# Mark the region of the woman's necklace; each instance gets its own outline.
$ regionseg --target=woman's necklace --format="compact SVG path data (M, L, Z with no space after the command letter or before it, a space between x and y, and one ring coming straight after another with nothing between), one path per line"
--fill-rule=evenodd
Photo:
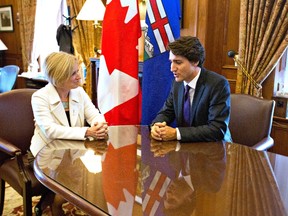
M63 101L62 100L62 104L65 110L68 109L69 109L69 102Z

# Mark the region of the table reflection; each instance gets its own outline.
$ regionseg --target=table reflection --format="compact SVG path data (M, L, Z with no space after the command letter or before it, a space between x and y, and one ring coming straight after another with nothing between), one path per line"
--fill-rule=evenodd
M176 141L162 142L147 139L147 145L143 143L147 148L145 153L142 145L142 161L143 165L142 176L147 176L144 181L143 206L145 214L150 215L192 215L195 208L196 199L204 193L216 193L220 188L224 178L226 163L225 145L221 142L217 143L204 143L182 144L179 150L175 151L180 144Z
M129 126L115 127L111 126L113 127L109 127L109 142L108 149L102 164L103 191L107 204L109 214L114 215L133 215L133 207L135 200L139 171L139 166L137 170L137 145L138 127L134 126Z
M35 165L36 173L41 182L54 191L63 195L66 199L85 211L90 215L106 214L115 215L155 215L159 216L178 215L221 215L225 216L236 215L287 215L287 207L284 203L286 193L280 193L279 185L287 191L288 184L278 183L272 168L269 157L276 163L278 155L272 154L268 156L268 152L260 152L244 146L231 143L216 142L204 143L180 143L176 141L162 142L151 139L148 126L109 126L109 136L107 140L84 141L56 140L43 148L36 157ZM288 160L282 156L281 159L282 163Z

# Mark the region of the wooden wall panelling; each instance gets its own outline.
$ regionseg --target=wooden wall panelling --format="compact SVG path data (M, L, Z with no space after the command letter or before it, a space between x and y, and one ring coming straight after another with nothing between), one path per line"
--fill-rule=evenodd
M221 74L227 78L230 84L231 92L235 93L236 85L237 73L237 69L236 67L233 59L229 58L227 54L229 50L234 50L238 52L239 44L239 31L240 9L240 0L227 0L226 3L225 10L226 12L224 24L223 45L223 53L222 60L223 62L221 70Z
M183 18L183 27L181 30L181 34L182 36L187 35L196 36L197 30L197 26L198 18L197 20L198 14L198 4L199 0L183 0L184 7L183 8L182 15L184 15Z
M22 54L16 53L8 53L6 54L5 55L5 65L16 65L20 67L21 68L20 71L23 72L22 67Z
M239 32L240 12L240 0L226 0L225 5L226 3L225 9L226 7L226 14L224 18L224 22L223 45L223 53L224 53L222 61L224 66L233 66L233 69L236 70L233 59L229 58L227 54L229 50L234 50L238 53L239 45Z
M231 91L233 93L235 93L236 86L237 72L237 68L233 65L223 65L222 67L221 74L226 77L229 82Z
M200 40L204 47L205 47L206 37L207 33L208 13L208 4L209 6L208 0L184 0L184 9L183 13L184 15L183 19L184 19L183 23L184 25L182 29L181 30L181 35L186 35L197 36Z
M198 18L197 35L197 36L200 40L205 48L206 46L206 39L208 31L207 26L208 28L208 8L209 4L208 0L203 0L199 1L198 7L199 9Z
M221 74L221 69L223 64L222 59L223 53L224 31L225 11L226 0L220 0L218 1L211 1L209 2L208 11L208 22L206 40L205 44L206 46L206 54L205 67L220 74Z
M3 65L2 66L10 64L17 65L20 67L20 72L24 71L23 70L21 47L20 30L19 23L17 20L17 14L19 13L18 6L18 1L16 0L0 0L0 4L1 6L10 5L12 6L13 24L14 30L13 32L0 32L0 37L3 42L4 42L8 49L5 52Z
M269 151L280 154L288 156L288 120L284 118L276 117L274 117L273 120L273 125L271 133L271 136L274 140L274 145Z
M227 78L230 84L231 92L233 93L235 92L237 73L237 68L235 67L233 59L228 58L227 54L228 50L232 49L236 51L238 50L239 36L239 28L240 0L220 0L216 1L210 1L208 9L209 10L208 15L209 13L207 28L206 43L206 60L205 67L218 73L221 74Z

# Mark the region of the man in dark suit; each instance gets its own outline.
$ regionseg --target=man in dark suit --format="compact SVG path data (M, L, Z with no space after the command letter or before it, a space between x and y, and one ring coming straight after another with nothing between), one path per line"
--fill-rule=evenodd
M183 36L168 45L168 50L170 50L169 59L171 62L171 70L174 75L175 79L173 83L171 91L164 105L152 122L151 135L154 139L166 141L169 140L180 140L181 142L222 141L231 141L231 135L228 126L230 115L230 87L228 81L222 76L214 72L208 70L203 67L205 56L205 50L198 38L190 36ZM189 85L190 89L188 91L190 107L189 109L189 119L184 118L184 97L186 85ZM175 120L176 128L170 126Z

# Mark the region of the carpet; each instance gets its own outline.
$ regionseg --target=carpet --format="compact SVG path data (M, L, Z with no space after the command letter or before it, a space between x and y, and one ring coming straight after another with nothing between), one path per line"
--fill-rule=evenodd
M19 195L12 187L7 184L5 186L6 190L5 191L5 197L3 215L1 216L23 216L23 201L22 196ZM69 203L65 203L62 207L64 211L66 216L85 216L87 215L76 207ZM34 207L39 201L40 197L33 197L32 200L33 209L32 210L34 216ZM44 210L42 215L45 216L52 216L51 212L49 207Z

